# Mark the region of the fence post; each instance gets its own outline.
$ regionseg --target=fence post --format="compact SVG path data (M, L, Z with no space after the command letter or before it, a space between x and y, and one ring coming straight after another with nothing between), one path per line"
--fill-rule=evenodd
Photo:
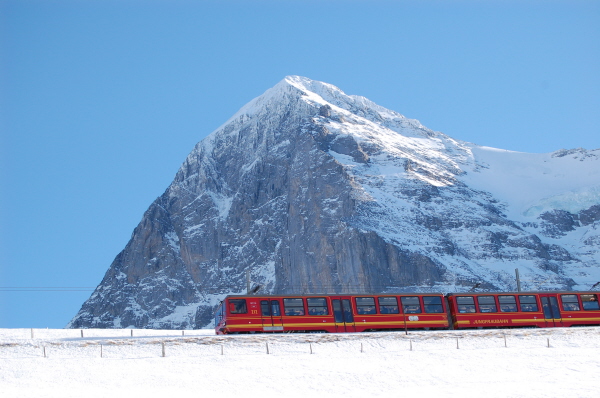
M410 341L410 351L412 351L413 350L412 339L408 340Z
M266 353L269 354L270 353L269 350L268 342L266 342Z
M309 342L310 350L310 354L313 354L312 348L312 344L310 343Z
M43 355L45 359L46 357L46 348L47 347L43 346Z
M224 355L224 349L222 344L221 347L221 355Z
M360 352L363 353L363 344L361 341L361 348Z
M547 338L547 347L550 348L550 345L549 338Z
M130 336L133 337L133 329L131 329L130 332Z
M103 347L101 343L100 346L100 357L103 358Z
M80 330L81 334L81 338L85 337L83 335L83 330L82 329Z
M31 329L31 339L35 338L34 337L34 332L32 327Z
M162 357L165 357L165 343L163 342L161 342L162 346Z
M456 348L459 349L459 338L456 338Z

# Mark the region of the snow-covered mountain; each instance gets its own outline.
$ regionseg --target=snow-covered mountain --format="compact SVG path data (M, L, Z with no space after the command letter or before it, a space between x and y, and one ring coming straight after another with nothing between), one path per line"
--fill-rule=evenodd
M214 307L226 294L246 292L248 270L253 286L259 284L263 293L307 293L431 291L449 292L470 290L475 283L488 290L515 290L514 269L519 268L523 289L587 289L600 278L600 150L562 150L548 154L528 154L483 147L456 140L361 97L347 95L335 86L291 75L238 111L233 117L194 148L163 195L149 207L124 250L116 258L98 287L68 326L79 327L196 328L210 325Z

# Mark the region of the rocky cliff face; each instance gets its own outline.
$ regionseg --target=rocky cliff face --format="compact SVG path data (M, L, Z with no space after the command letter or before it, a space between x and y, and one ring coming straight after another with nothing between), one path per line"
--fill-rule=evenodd
M519 268L526 288L585 288L600 279L600 151L573 150L540 155L502 151L458 141L360 97L347 95L331 85L292 75L244 107L219 129L197 145L184 162L168 189L149 207L124 250L118 255L97 288L68 326L75 327L197 328L210 326L214 308L225 295L246 292L246 271L264 293L329 293L352 292L447 291L469 290L476 282L486 289L514 289L514 268Z

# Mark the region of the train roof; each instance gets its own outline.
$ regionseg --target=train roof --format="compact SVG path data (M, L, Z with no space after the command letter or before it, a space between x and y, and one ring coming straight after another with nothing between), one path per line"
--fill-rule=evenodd
M454 296L475 295L511 295L546 294L599 294L600 291L519 291L512 291L510 292L462 292L446 293L445 296Z
M224 298L253 298L276 297L290 298L313 297L349 296L356 297L387 296L421 295L424 296L459 296L470 295L474 296L485 295L516 295L539 294L600 294L600 291L523 291L519 292L515 291L511 291L507 292L454 292L450 293L432 292L427 293L417 292L378 293L322 293L300 294L250 294L228 295Z
M275 294L233 295L228 295L224 298L248 298L271 297L297 298L304 297L327 297L336 296L334 297L343 296L361 297L384 296L411 295L423 295L425 296L430 295L441 296L445 294L438 292L425 293L409 292L404 292L402 293L322 293L300 294Z

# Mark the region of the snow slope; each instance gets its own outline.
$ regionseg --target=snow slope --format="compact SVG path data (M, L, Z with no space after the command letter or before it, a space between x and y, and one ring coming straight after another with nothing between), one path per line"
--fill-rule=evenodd
M181 331L166 330L94 329L78 330L0 329L0 397L61 397L203 396L233 397L238 396L287 397L388 397L403 396L438 397L597 397L597 375L600 368L600 328L580 328L419 332L399 333L215 336L209 330ZM162 357L163 342L166 356Z
M600 202L600 149L592 151L565 150L544 154L536 154L517 152L486 147L472 146L472 153L478 168L468 172L461 179L471 187L492 193L495 198L507 204L507 218L517 221L534 221L541 213L555 209L576 213Z

